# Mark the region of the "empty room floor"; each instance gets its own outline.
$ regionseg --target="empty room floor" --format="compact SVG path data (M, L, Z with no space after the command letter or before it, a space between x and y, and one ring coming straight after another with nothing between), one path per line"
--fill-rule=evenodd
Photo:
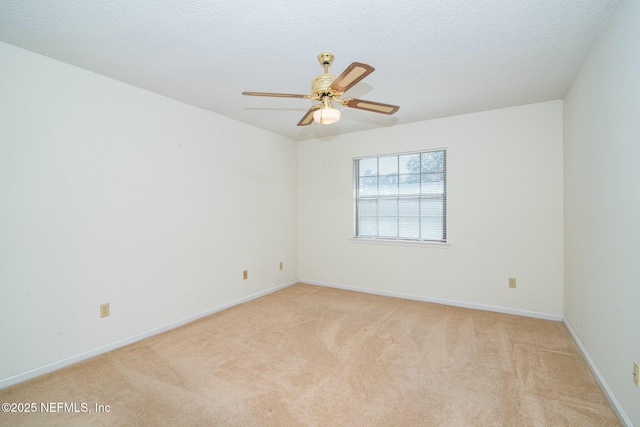
M620 424L563 323L303 284L298 284L209 316L192 323L34 379L0 390L0 402L36 403L35 413L0 413L1 426L67 425L102 425L339 426L616 426Z

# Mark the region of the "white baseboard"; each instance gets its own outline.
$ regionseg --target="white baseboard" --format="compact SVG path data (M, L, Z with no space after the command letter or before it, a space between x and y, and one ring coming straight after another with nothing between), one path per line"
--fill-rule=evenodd
M311 280L300 279L301 283L342 289L378 295L435 303L466 308L503 313L556 321L563 321L562 315L514 309L505 307L494 306L472 303L461 301L443 299L393 292L368 289Z
M300 281L295 280L230 302L205 311L135 335L117 341L80 354L14 375L6 378L0 379L0 389L25 381L96 356L173 329L223 310L249 301L274 292L292 285Z
M593 374L617 415L620 421L628 427L634 427L631 421L627 416L622 407L611 390L584 346L582 342L569 322L566 318L563 318L563 322L569 333L577 345Z

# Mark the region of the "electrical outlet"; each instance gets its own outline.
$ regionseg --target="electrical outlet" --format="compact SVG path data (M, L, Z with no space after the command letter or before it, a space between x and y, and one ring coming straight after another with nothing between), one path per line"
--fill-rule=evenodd
M636 386L640 387L640 363L635 361L634 362L634 372L633 370L634 378L634 382L636 385Z
M279 264L279 269L282 270L283 270L283 264L282 260Z
M248 272L249 271L245 270L243 272L243 280L249 279L248 278Z
M508 282L509 284L509 288L516 288L516 278L510 277Z
M110 315L110 310L109 303L105 303L100 305L100 317L106 317Z

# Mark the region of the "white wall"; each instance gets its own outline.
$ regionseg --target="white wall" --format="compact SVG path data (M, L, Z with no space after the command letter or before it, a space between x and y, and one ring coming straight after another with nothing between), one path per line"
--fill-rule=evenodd
M548 102L447 118L344 135L334 139L301 141L299 148L300 278L307 281L364 289L375 292L400 294L553 315L559 319L562 313L563 264L562 101ZM438 148L448 149L448 235L451 245L448 249L364 244L354 243L350 239L353 235L353 158L357 157ZM517 277L517 289L508 289L508 277Z
M565 97L564 114L565 143L564 158L565 188L565 272L564 315L613 394L633 424L640 425L640 389L632 383L633 360L640 361L640 103L640 2L628 0L621 4L610 26L602 35Z
M295 280L298 276L297 255L297 145L293 141L0 42L0 280L0 381L195 315ZM99 304L109 301L112 316L99 319ZM249 269L249 280L242 281L243 269ZM284 261L285 270L279 272L278 261Z

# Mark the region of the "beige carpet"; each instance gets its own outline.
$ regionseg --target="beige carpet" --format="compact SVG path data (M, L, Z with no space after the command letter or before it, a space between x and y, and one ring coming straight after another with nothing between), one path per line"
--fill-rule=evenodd
M24 383L0 390L0 402L75 402L81 412L83 402L91 413L41 413L0 413L0 426L76 425L229 426L616 426L619 422L562 323L299 284L176 329ZM95 413L95 404L110 405L110 412Z

